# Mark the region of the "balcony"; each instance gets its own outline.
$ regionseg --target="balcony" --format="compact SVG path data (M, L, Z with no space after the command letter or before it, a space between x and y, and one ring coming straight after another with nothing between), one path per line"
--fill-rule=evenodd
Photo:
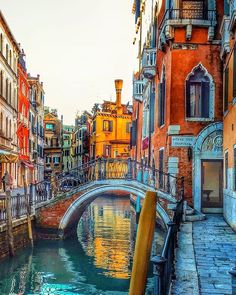
M186 26L186 39L190 41L192 34L192 26L204 27L208 27L208 39L209 41L213 40L214 36L214 28L217 24L216 17L216 10L207 10L203 9L201 1L199 4L199 8L193 9L189 9L185 8L181 9L168 9L165 14L161 22L159 27L160 31L160 36L165 36L166 40L173 39L173 34L174 32L173 27L181 27ZM194 5L188 3L187 4L187 0L185 5ZM162 42L163 44L163 39Z
M229 30L232 31L233 31L234 28L236 23L236 0L231 0L230 3L230 15Z
M144 77L148 79L152 79L155 77L156 73L156 48L145 48L143 49L142 62L142 73Z
M216 14L215 10L194 9L172 9L170 10L169 11L169 19L174 20L197 20L201 22L204 21L216 21Z
M133 98L138 101L141 102L143 101L143 95L144 85L144 81L142 80L133 80Z
M229 44L230 39L229 26L230 19L225 17L224 17L222 21L220 32L222 37L222 42L220 55L222 59L226 53L227 55L230 51L230 42Z

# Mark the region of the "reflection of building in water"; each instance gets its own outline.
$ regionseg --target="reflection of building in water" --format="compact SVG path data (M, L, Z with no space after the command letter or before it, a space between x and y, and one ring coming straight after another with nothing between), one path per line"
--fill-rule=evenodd
M135 225L135 212L131 209L129 198L124 197L117 198L107 197L101 197L91 204L85 212L82 217L78 227L78 232L79 240L81 240L83 247L87 255L94 257L94 263L96 267L104 269L103 274L115 278L128 278L130 275L130 258L134 248L133 237L135 233L135 227L130 226L132 222Z

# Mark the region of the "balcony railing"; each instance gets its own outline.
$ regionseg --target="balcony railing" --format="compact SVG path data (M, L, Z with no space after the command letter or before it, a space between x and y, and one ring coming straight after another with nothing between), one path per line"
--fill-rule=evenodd
M144 82L143 80L134 80L133 83L133 95L134 99L139 101L142 102L143 98Z
M142 61L142 74L143 74L145 78L152 79L156 74L156 48L144 48L143 52Z
M216 20L216 14L215 10L194 9L193 9L173 9L169 10L169 18L172 19L188 19L203 20L207 20L211 21Z

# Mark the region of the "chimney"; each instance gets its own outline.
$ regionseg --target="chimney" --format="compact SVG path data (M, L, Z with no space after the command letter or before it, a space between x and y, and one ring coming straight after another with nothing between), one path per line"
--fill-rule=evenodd
M116 100L117 114L122 114L121 96L121 93L123 84L123 80L119 79L118 79L116 80L115 80L116 96Z

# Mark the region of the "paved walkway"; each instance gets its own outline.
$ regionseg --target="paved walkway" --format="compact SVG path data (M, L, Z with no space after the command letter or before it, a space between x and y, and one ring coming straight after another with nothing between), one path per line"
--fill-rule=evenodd
M232 294L231 277L228 271L235 265L236 259L236 234L227 224L221 215L213 215L207 215L206 220L192 223L188 222L183 224L179 236L179 246L176 258L176 273L177 279L173 283L172 294L184 294L189 295L193 294L210 295L219 295L217 294L227 295ZM195 280L197 276L199 280Z

